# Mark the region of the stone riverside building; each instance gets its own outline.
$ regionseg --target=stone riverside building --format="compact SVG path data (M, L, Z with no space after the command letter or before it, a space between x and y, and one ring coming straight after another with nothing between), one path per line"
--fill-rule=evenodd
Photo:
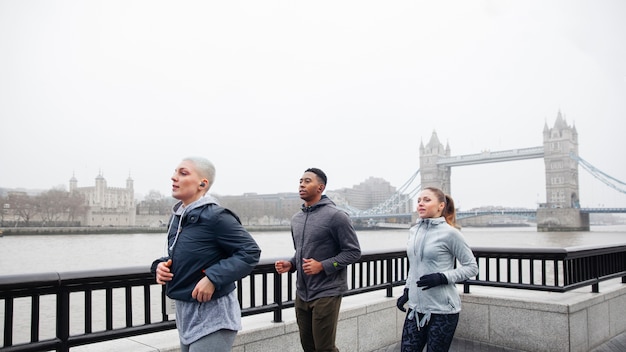
M136 215L136 211L134 195L134 182L130 176L126 179L126 188L108 187L106 181L101 172L95 179L95 186L83 187L78 187L78 180L73 176L69 182L69 192L77 192L83 195L85 199L86 212L81 223L84 226L135 226Z

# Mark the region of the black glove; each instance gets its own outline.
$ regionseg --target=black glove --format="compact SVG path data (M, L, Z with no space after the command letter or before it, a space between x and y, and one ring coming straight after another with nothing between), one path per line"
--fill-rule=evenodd
M432 273L434 274L423 275L417 282L417 287L424 287L423 290L424 290L441 285L449 284L445 275L441 273Z
M404 291L402 296L397 299L397 308L403 312L406 312L406 310L404 307L404 306L408 301L409 300L408 293L409 288L404 288Z

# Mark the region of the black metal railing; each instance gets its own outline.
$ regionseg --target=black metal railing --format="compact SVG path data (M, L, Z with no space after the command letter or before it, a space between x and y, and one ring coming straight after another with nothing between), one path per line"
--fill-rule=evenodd
M68 351L71 347L167 330L175 328L175 322L168 312L168 301L161 286L156 284L147 266L106 270L5 276L0 276L0 301L5 307L0 313L3 324L3 343L0 351ZM586 286L592 286L592 292L598 292L601 281L619 277L626 283L626 246L607 246L601 247L574 249L543 248L523 249L473 248L479 267L479 275L462 283L467 294L471 285L563 292ZM274 259L263 259L250 274L238 282L237 291L243 316L270 313L274 322L281 322L283 309L293 307L295 295L295 273L279 275L274 270ZM387 297L393 297L393 287L405 285L408 269L405 249L383 253L364 253L360 261L348 267L348 295L354 295L383 289Z
M71 347L161 331L175 329L175 321L167 309L168 302L162 286L156 284L153 276L147 267L134 267L117 269L60 273L49 273L7 276L0 276L0 302L5 303L0 315L3 320L3 343L0 351L68 351ZM274 322L282 322L282 310L294 306L295 290L295 273L279 275L274 270L274 259L263 259L249 275L238 282L237 291L243 316L272 312ZM399 251L388 253L364 253L359 262L348 268L349 290L346 295L351 295L378 290L386 290L386 295L391 298L393 286L404 285L406 269L406 252ZM29 325L28 333L15 327ZM20 342L15 338L21 331ZM45 325L49 329L40 329Z
M584 247L564 249L560 248L490 248L476 247L472 248L479 266L479 274L474 278L464 282L464 292L469 294L471 285L475 285L559 292L566 292L580 287L591 286L593 292L599 292L599 282L606 280L621 277L623 283L626 283L626 245L609 245L605 246Z

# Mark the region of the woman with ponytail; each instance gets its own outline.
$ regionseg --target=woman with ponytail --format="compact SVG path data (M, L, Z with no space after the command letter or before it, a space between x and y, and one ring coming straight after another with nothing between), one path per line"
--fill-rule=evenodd
M455 284L475 276L479 272L475 257L456 224L456 212L452 198L436 187L426 187L420 193L417 200L419 220L410 230L407 251L409 270L403 295L397 300L397 306L402 311L406 311L404 305L408 303L408 310L404 324L401 345L401 352L422 351L425 345L429 352L449 350L458 323L461 306L460 296Z

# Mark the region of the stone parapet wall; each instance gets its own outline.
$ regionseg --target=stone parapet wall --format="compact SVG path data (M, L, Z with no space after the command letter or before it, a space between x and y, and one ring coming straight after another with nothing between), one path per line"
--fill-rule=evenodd
M550 351L559 352L586 352L608 340L626 331L626 284L622 284L618 278L600 283L600 293L592 293L590 286L564 293L493 288L487 287L471 287L472 293L462 295L463 309L456 335L457 337L530 352Z

